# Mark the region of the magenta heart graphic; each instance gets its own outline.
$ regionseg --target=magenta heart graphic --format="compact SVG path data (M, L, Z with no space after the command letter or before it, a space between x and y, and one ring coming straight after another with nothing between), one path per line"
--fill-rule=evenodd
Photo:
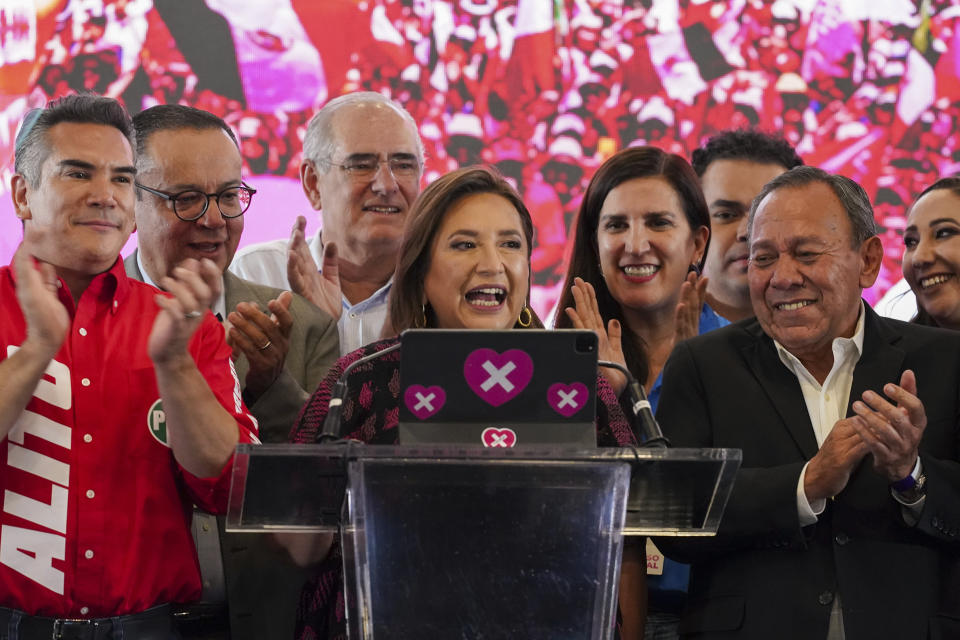
M436 414L445 404L446 396L444 389L438 386L425 387L417 384L408 386L404 393L404 403L414 416L421 420L424 420Z
M490 427L483 430L481 435L481 439L484 446L490 448L505 448L514 447L517 442L517 438L516 434L512 429L506 428L500 428Z
M587 403L589 398L587 387L583 383L577 382L566 384L558 382L550 386L547 392L548 403L553 410L566 417L570 417L582 409Z
M491 349L481 348L469 353L464 365L464 376L471 389L483 400L494 407L502 405L520 393L529 383L533 374L533 362L528 354L518 349L508 350L501 354Z

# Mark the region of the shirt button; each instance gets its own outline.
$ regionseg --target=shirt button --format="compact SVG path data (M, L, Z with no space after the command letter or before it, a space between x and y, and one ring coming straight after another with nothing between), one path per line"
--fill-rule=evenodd
M81 336L86 336L87 334L87 332L85 328L81 327L78 331Z
M84 553L84 557L87 559L91 559L95 556L93 551L88 549Z
M85 606L80 608L80 613L83 615L85 615L89 613L89 608Z
M92 490L87 490L86 493L86 497L90 499L94 498L95 496L95 492Z
M826 394L825 398L827 402L831 401L831 396L828 394Z
M91 383L89 379L90 378L82 378L81 381L82 386L87 387L89 387Z
M841 546L845 545L851 541L848 535L842 532L835 535L835 542Z
M358 314L356 313L351 313L350 316L352 318L357 318L358 316Z
M822 605L828 605L832 603L834 596L832 592L828 590L824 590L818 597L818 602Z
M88 443L92 442L93 438L91 434L85 434L83 437L84 443Z

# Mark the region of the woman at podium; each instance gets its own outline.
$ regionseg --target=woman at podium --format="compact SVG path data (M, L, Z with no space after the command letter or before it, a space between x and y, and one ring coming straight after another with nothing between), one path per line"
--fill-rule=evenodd
M700 277L710 235L709 212L695 172L685 159L653 147L633 147L614 154L597 170L587 188L576 223L572 255L555 322L556 327L593 328L600 337L600 358L623 363L644 386L654 411L660 394L660 372L676 342L728 324L705 303L706 278ZM647 552L661 560L646 564L661 567L662 573L648 577L647 637L677 637L677 624L685 599L690 568L665 558L652 546ZM621 373L603 369L618 395L627 384Z
M434 181L423 191L408 214L389 302L388 334L395 336L408 328L477 329L522 329L543 327L528 303L533 226L530 213L515 190L494 169L475 167L457 170ZM350 392L343 401L341 432L345 437L377 444L396 444L400 396L398 377L400 354L398 350L360 366L350 373ZM339 545L329 541L298 560L315 562L326 554L314 579L306 584L298 611L297 637L336 638L345 637L342 567ZM340 358L305 406L291 434L291 442L310 443L317 441L325 421L332 392L344 369L353 362L396 344L399 338L393 337L366 346ZM598 446L635 445L633 434L609 384L600 377L597 389L596 433Z

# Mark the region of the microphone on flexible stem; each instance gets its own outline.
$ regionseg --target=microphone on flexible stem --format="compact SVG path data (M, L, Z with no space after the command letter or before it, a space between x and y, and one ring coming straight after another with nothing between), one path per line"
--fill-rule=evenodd
M334 386L328 406L328 411L321 431L316 438L316 443L320 443L339 439L342 406L347 390L347 378L352 371L362 365L399 349L401 345L399 342L391 346L366 356L357 360L346 367L341 374Z
M639 433L635 433L643 447L655 447L664 448L670 446L669 440L665 437L653 414L651 406L644 389L625 366L613 362L598 360L598 366L616 369L625 375L627 379L627 391L629 395L635 425L639 427Z

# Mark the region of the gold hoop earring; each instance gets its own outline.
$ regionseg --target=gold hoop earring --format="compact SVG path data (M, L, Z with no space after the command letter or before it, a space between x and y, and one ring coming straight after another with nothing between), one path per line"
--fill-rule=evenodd
M517 322L521 328L525 328L529 327L532 323L532 312L529 307L525 305L521 311L518 318ZM524 315L526 312L526 320L524 320Z
M426 308L425 305L422 305L421 310L421 316L418 322L415 322L414 328L426 328L427 326Z

